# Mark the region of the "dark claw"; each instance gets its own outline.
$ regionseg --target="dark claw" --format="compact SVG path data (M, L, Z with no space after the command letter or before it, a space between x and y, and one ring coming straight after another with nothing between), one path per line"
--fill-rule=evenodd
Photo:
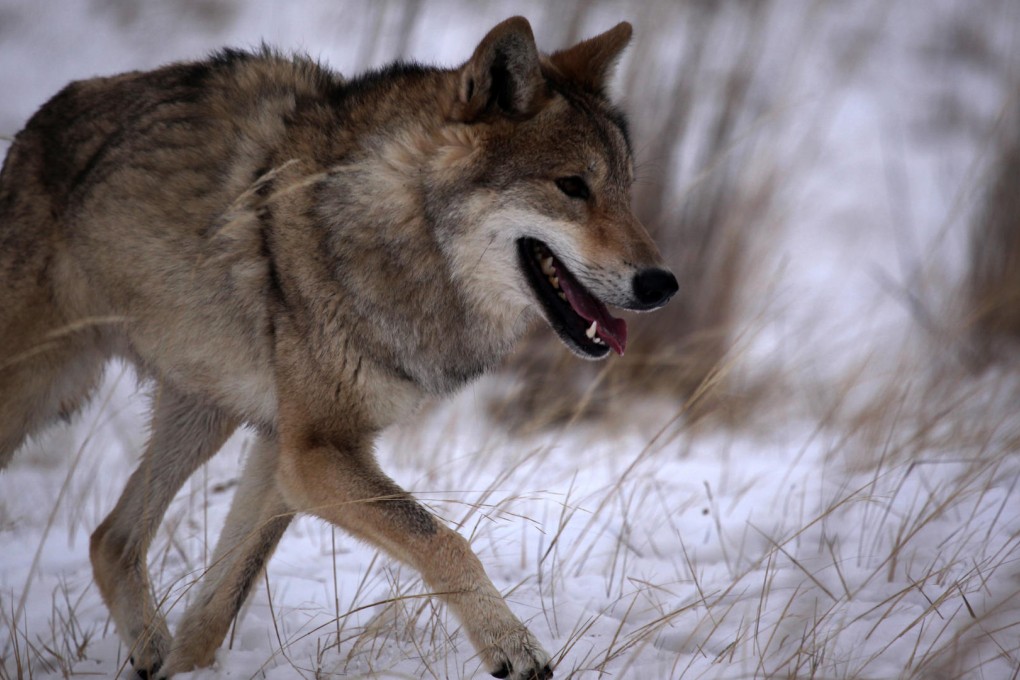
M547 664L542 668L535 671L530 675L528 680L550 680L553 676L553 672L550 666Z
M135 668L135 671L141 680L149 680L151 671L151 677L155 677L156 674L161 666L160 662L153 663L152 669ZM128 659L134 668L135 660L133 656Z
M551 680L553 676L552 668L547 664L542 668L533 672L527 680ZM501 679L507 678L512 670L512 667L507 661L500 668L490 673L493 677Z

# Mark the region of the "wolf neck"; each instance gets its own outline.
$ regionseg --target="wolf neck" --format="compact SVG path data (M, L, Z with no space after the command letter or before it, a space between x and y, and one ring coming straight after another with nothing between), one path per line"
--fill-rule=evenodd
M330 288L345 321L358 329L349 347L392 369L397 375L411 380L431 394L447 393L484 372L505 355L522 331L497 310L487 308L461 284L436 237L436 232L426 216L423 197L413 187L395 187L385 169L370 165L333 180L328 193L344 202L344 206L328 200L324 206L330 217L328 244L330 275Z
M330 154L333 165L320 169L324 177L311 188L314 218L294 231L290 223L286 229L308 247L319 250L317 284L302 291L301 296L337 326L316 334L333 347L324 349L324 357L335 352L354 352L432 394L448 393L498 363L525 329L523 311L498 304L491 294L475 295L449 256L449 239L470 238L472 234L437 228L440 221L457 221L462 207L455 202L436 207L436 187L450 187L470 163L476 141L465 127L443 125L443 111L430 111L409 123L383 113L381 128L376 121L359 138L357 147Z

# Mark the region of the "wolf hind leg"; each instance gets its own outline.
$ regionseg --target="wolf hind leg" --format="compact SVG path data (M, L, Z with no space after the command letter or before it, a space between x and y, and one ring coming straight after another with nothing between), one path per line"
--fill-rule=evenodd
M210 665L232 622L250 594L293 516L276 487L277 446L274 438L260 437L248 458L208 570L204 575L202 589L186 611L173 639L172 648L159 676L165 677Z
M154 399L151 436L141 462L132 474L115 507L90 537L90 554L95 581L116 625L119 634L129 648L132 663L141 677L149 677L159 669L169 649L170 635L164 618L153 599L146 562L149 545L173 497L193 472L217 452L236 427L236 422L215 408L161 384Z

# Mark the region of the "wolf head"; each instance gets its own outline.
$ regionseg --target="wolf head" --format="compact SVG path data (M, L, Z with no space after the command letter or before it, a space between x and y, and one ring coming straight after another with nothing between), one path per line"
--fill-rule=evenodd
M462 205L456 207L463 232L450 242L472 289L513 313L518 307L537 309L573 353L588 359L604 358L611 349L622 355L626 344L626 323L609 313L608 306L644 312L664 305L677 290L676 278L664 266L657 248L631 210L631 187L634 177L632 151L625 118L606 96L606 83L614 63L631 38L631 26L627 23L547 57L539 54L529 23L517 16L501 23L490 31L458 72L456 99L448 114L453 124L468 127L464 134L470 139L472 192L461 193Z

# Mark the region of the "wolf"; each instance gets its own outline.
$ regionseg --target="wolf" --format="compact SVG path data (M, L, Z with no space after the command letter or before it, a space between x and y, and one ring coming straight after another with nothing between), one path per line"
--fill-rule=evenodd
M27 436L87 403L110 357L128 360L153 386L151 435L140 462L112 511L90 537L90 555L96 583L140 677L166 677L208 665L295 513L311 513L417 569L430 589L458 616L485 669L497 678L550 678L552 657L508 607L464 538L429 513L380 469L372 452L377 433L412 412L424 399L449 394L497 364L535 318L543 318L572 352L588 360L624 353L628 328L608 307L647 311L663 306L678 285L629 205L635 166L625 117L607 96L607 81L633 30L627 22L552 55L539 54L528 20L515 16L495 26L457 69L399 63L348 80L309 59L272 52L224 50L209 59L72 83L45 104L14 139L0 177L0 467L8 462ZM172 498L188 477L241 425L252 429L258 442L248 457L210 567L173 636L152 596L146 568L146 550Z

